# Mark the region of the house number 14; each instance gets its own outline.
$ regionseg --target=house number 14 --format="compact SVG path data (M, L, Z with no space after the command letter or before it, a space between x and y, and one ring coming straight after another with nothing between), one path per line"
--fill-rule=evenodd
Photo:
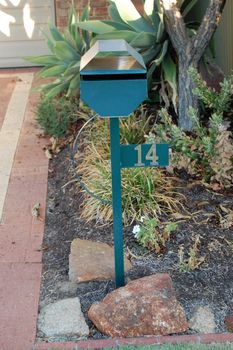
M150 148L145 157L145 160L150 161L150 166L154 166L158 165L158 158L156 152L156 144L152 144ZM145 163L143 163L142 154L142 145L138 145L135 147L135 151L137 151L137 162L135 165L135 167L141 167L145 166Z

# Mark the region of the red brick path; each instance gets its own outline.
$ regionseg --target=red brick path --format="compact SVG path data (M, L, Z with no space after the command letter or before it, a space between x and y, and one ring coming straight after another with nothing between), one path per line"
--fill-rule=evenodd
M11 175L0 228L0 346L0 350L31 350L35 340L39 293L40 287L41 269L42 265L41 261L42 255L41 250L44 228L44 221L40 221L32 217L31 210L34 204L37 202L41 203L41 214L44 219L47 187L48 161L44 154L43 148L44 140L40 140L35 134L35 123L33 119L33 112L38 96L34 94L30 96L24 122L16 152ZM0 96L5 96L5 102L8 102L13 89L9 89L8 85L11 80L8 79L8 83L5 90L3 84L0 85ZM1 110L0 117L5 111L6 104Z

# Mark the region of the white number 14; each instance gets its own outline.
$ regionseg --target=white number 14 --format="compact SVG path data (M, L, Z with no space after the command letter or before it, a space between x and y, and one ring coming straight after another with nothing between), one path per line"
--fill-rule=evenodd
M150 166L156 166L158 163L158 158L156 152L156 144L152 144L152 145L146 155L145 159L149 161L151 161L150 164ZM137 155L137 162L135 165L135 166L140 167L145 166L145 163L142 162L142 145L139 145L135 147L135 151L136 150L138 154Z

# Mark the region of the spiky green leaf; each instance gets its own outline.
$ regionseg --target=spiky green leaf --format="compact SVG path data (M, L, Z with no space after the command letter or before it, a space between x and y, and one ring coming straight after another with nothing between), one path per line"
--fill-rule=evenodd
M124 22L125 22L131 26L137 31L140 32L148 32L153 33L154 29L152 25L144 18L139 13L134 5L131 0L112 0L112 1L116 6L120 16Z
M89 19L90 5L88 0L88 3L83 10L82 15L80 19L81 22L86 21Z
M64 76L67 77L71 75L79 75L80 67L80 61L76 62L77 61L73 61L67 68L65 72L64 71Z
M114 30L128 30L131 28L126 24L125 24L118 22L103 20L104 21L95 20L91 20L89 21L81 22L77 23L77 26L82 29L98 34L102 34L113 31Z
M57 65L50 67L43 70L39 72L38 76L41 78L56 77L64 73L67 67L67 65Z
M59 83L54 87L47 92L45 96L48 99L50 99L61 93L62 93L68 89L69 85L69 80Z
M158 13L159 20L160 18L159 24L157 28L156 42L159 43L161 40L163 36L165 31L165 27L163 15L160 13Z
M168 44L168 40L166 40L163 44L162 48L158 57L154 60L153 59L153 63L157 65L157 66L160 65L167 52Z
M48 25L49 29L49 31L53 40L56 41L63 41L64 39L64 38L57 28L50 22Z
M95 36L93 40L95 41L101 39L123 39L127 41L129 43L133 40L138 36L138 33L133 31L113 31L108 33L102 34Z
M155 46L151 47L147 50L142 53L143 58L146 65L150 63L152 60L156 58L160 51L162 47L163 46L158 44Z
M57 41L54 48L54 52L57 58L63 61L68 62L78 60L80 60L80 56L78 53L71 45L64 41Z
M75 29L77 29L73 26L77 21L77 16L73 2L72 4L69 12L68 23L68 30L72 37L75 38Z
M183 11L182 10L182 15L184 19L190 12L196 4L198 1L199 0L191 0L185 7Z
M157 64L156 65L153 61L149 68L147 72L147 77L148 85L149 87L151 83L153 78L153 75L155 71L158 67Z
M137 48L146 48L154 45L156 39L154 35L154 34L142 32L143 33L139 33L134 39L130 41L130 45Z
M59 60L53 55L43 55L41 56L30 56L24 57L24 59L32 63L38 64L39 65L50 66L55 64L55 65L59 63Z
M172 59L170 55L166 55L166 56L163 60L162 65L164 73L164 78L170 86L172 90L172 102L175 109L176 111L177 107L177 95L178 97L177 88L177 72L176 65Z
M120 16L120 15L116 6L114 2L113 4L110 0L110 4L111 4L108 8L108 12L109 16L113 21L125 24L125 23Z
M76 50L78 50L77 44L74 37L70 32L70 30L66 29L64 32L64 37L67 42Z
M67 97L69 97L73 95L75 91L76 92L80 87L80 78L79 74L75 76L71 81L69 85L69 88L67 93Z

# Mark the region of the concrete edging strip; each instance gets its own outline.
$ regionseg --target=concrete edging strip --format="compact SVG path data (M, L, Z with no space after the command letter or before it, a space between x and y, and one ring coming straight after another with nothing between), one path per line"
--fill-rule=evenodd
M24 120L26 108L31 87L33 79L33 73L21 73L19 74L12 74L12 76L17 76L19 78L14 88L0 132L0 222L1 222L6 195L12 167L17 146L19 138L22 125ZM0 77L8 77L8 75L0 75Z

